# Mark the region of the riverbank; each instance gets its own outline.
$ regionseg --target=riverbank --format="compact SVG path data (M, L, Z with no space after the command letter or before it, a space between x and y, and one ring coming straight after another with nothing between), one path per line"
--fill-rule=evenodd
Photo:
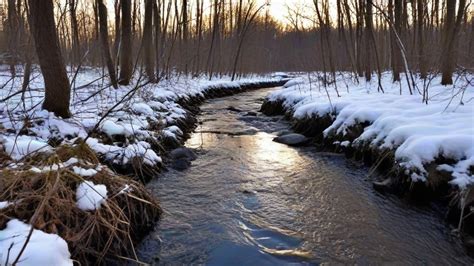
M267 115L285 115L292 123L296 131L313 138L316 143L323 148L344 153L348 156L372 166L372 171L378 170L383 178L373 180L374 188L380 191L390 191L419 202L440 201L449 206L448 218L463 232L471 235L474 224L469 210L474 204L471 187L474 180L474 100L474 87L470 75L457 77L455 86L440 86L440 77L436 77L427 83L417 79L411 96L406 82L391 83L391 73L384 73L381 83L381 90L375 76L374 82L356 81L347 74L339 75L336 83L326 87L322 85L321 76L316 74L289 81L282 89L269 95L260 110ZM463 223L459 223L459 218L463 216ZM372 172L367 175L371 177Z
M19 256L35 262L44 260L45 264L72 264L72 259L85 263L122 259L135 261L134 245L153 225L159 217L161 212L158 201L143 187L143 183L157 176L165 166L168 151L179 146L196 124L195 116L198 104L208 98L223 96L261 87L283 85L280 77L258 77L231 82L228 78L212 81L202 78L175 77L156 84L149 84L138 77L128 86L122 86L116 90L108 86L100 70L86 69L76 74L71 72L70 79L72 84L71 107L72 119L63 119L40 109L44 91L40 73L34 72L29 88L23 95L20 91L22 81L20 77L11 80L5 71L0 78L4 86L0 93L0 236L0 254L3 260L13 261ZM50 249L46 251L41 248L48 244ZM22 252L25 241L29 244Z

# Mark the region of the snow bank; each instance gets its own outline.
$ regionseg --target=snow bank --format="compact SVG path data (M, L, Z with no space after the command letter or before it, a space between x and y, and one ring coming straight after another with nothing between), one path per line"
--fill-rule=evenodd
M425 166L439 158L454 160L456 164L446 165L441 169L452 172L452 179L451 183L462 188L474 183L474 177L470 169L474 164L474 87L466 79L460 78L455 86L442 87L438 76L431 83L428 93L429 97L428 104L422 102L423 80L417 80L417 86L421 92L415 91L414 96L408 93L406 81L399 83L392 83L390 73L384 73L381 82L386 93L379 92L377 78L372 82L361 81L357 83L351 79L349 75L343 73L338 78L337 82L339 97L334 85L326 87L322 86L316 77L301 77L287 83L282 89L270 94L267 100L283 102L284 107L291 111L294 118L299 119L310 117L318 117L329 116L335 121L324 132L325 137L339 135L344 138L352 126L366 122L369 124L360 136L352 142L340 142L340 146L354 146L369 144L380 149L395 149L395 157L400 166L413 173L412 178L416 181L426 181L427 173ZM400 86L403 90L400 96ZM472 75L467 79L473 79Z
M53 265L62 266L73 265L73 262L70 258L67 242L56 234L47 234L42 231L34 229L25 249L20 258L17 265L32 265ZM8 221L6 229L0 231L0 257L2 265L13 263L21 251L23 247L31 229L31 226L15 219Z
M162 135L176 138L182 134L181 130L176 127L177 121L186 117L186 110L176 102L180 99L187 99L197 96L202 96L208 91L214 88L226 88L230 90L237 89L244 85L260 82L281 80L281 77L268 78L264 77L258 77L231 82L229 77L211 81L204 77L191 78L187 77L172 77L157 84L146 84L134 93L130 95L130 91L135 90L136 80L129 86L121 86L117 89L109 88L104 90L106 79L101 79L103 72L99 69L85 69L78 73L75 82L76 89L72 95L71 106L72 119L61 119L46 111L41 109L41 102L44 96L44 84L41 74L37 72L33 73L34 78L30 83L31 90L26 91L24 105L21 99L21 94L9 97L14 92L9 90L0 90L0 99L9 98L5 102L0 102L0 144L14 160L19 160L28 154L38 151L47 151L52 149L47 142L53 139L62 144L72 144L79 138L85 139L94 128L109 139L95 136L87 142L92 149L114 164L127 165L133 157L143 157L145 162L152 167L159 167L162 161L159 155L150 148L152 143L161 143L161 135L155 132L159 129L166 129ZM0 83L12 88L21 89L21 79L10 80L9 75L0 75ZM101 117L107 113L107 118L102 121ZM110 109L117 104L116 109ZM30 118L25 121L24 117ZM121 103L123 98L127 99Z
M76 191L76 204L79 209L86 211L90 211L95 210L100 208L103 203L107 200L107 187L104 185L96 185L90 181L83 181L78 187Z
M43 152L50 151L52 148L46 141L32 137L28 136L16 136L4 137L0 136L0 141L2 141L5 148L5 152L14 160L21 160L26 156L34 154L36 152Z

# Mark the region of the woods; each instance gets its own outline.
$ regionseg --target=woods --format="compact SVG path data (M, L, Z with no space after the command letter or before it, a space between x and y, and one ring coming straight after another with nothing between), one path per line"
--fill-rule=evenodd
M128 264L222 264L254 261L258 264L314 263L379 264L398 262L402 264L471 262L474 249L474 105L474 5L472 0L5 0L0 0L0 236L0 262L53 265ZM445 211L450 228L437 215ZM420 211L410 206L412 201L427 208ZM463 251L456 241L465 243L470 252ZM145 236L150 245L137 247ZM402 205L387 192L403 199Z
M264 11L269 7L255 0L229 1L181 1L177 0L94 2L76 0L72 1L54 1L54 13L63 60L73 67L80 65L107 66L112 84L115 78L110 66L112 62L119 73L118 84L128 84L134 72L143 71L151 81L169 77L173 73L207 74L210 78L226 75L237 76L249 73L264 73L274 71L292 71L325 70L330 72L347 71L369 80L373 73L392 71L394 81L400 81L400 72L411 71L425 78L427 74L444 73L443 84L452 84L451 74L457 69L472 69L474 60L472 55L473 31L471 3L465 0L455 1L413 1L395 0L383 1L341 0L314 0L313 4L302 7L288 5L288 24L284 24ZM29 38L19 29L27 27L27 5L10 0L3 3L4 13L3 28L6 33L4 56L8 61L13 75L15 63L25 64L27 49L16 49L21 46L26 47ZM110 60L105 46L111 51ZM114 41L106 44L106 38ZM295 51L291 55L285 51Z

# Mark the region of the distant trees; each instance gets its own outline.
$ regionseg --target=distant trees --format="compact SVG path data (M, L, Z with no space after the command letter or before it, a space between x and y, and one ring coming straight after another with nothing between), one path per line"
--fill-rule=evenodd
M36 52L43 76L45 85L45 98L43 104L43 108L61 117L66 118L70 117L69 105L70 99L70 86L60 48L54 19L53 0L44 0L40 1L34 0L28 0L30 16L30 29L35 42Z
M16 75L16 66L22 63L25 67L24 89L28 86L30 67L36 63L45 65L45 58L63 62L55 65L55 79L47 82L47 87L62 88L66 91L63 66L65 62L71 66L71 70L78 71L84 66L106 67L112 86L130 84L134 72L142 73L152 82L178 75L205 75L210 79L227 75L235 79L246 73L262 73L272 71L304 71L323 70L321 77L327 85L335 82L338 71L350 71L356 80L364 79L371 81L374 73L380 76L383 71L392 71L395 83L413 73L421 78L427 78L438 73L442 73L442 84L451 84L453 73L459 68L474 72L474 15L471 2L466 0L317 0L307 1L303 4L288 5L288 23L284 24L272 17L264 5L260 6L258 0L93 0L49 0L55 8L52 22L56 28L56 39L38 32L47 30L32 23L34 8L45 8L30 0L0 0L7 16L0 20L7 38L3 44L4 51L9 55L3 59L9 66L12 77ZM31 32L37 49L46 45L60 49L40 49L37 59L29 48L28 28ZM53 110L52 104L48 98L44 105ZM36 18L42 26L45 18ZM25 18L31 13L30 24Z

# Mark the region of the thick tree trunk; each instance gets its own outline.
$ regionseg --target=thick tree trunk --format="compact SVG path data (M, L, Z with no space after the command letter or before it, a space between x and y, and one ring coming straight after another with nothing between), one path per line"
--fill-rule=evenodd
M45 84L45 99L43 103L43 108L61 117L66 118L70 117L69 107L70 95L70 86L60 48L54 19L53 0L44 0L40 1L34 0L29 0L30 16L30 23L32 34L34 38L36 51L43 76Z
M131 0L121 0L121 13L122 19L120 51L120 73L119 84L124 85L129 85L133 73L132 48L132 32L131 9Z
M466 0L460 0L459 4L458 13L457 17L455 17L456 7L456 0L450 0L446 2L446 7L445 24L442 49L441 62L442 81L441 82L442 85L448 85L453 84L452 75L454 71L456 60L455 47L457 43L458 31L464 15Z
M421 78L425 79L427 76L425 63L424 46L424 23L425 5L423 0L417 0L417 12L418 44L418 55L419 69Z
M118 88L114 62L111 55L109 45L108 32L107 9L105 5L102 0L97 0L97 4L99 19L99 26L102 54L106 64L110 78L111 83L114 88Z
M400 72L402 67L401 64L401 53L400 49L396 43L396 39L395 35L392 31L391 34L391 47L393 56L392 60L393 62L392 67L393 65L393 81L400 81ZM400 37L401 36L403 21L402 23L403 0L394 0L394 25L395 25L394 29L397 33Z
M156 82L154 71L154 64L155 60L153 48L153 0L145 0L145 13L143 33L143 40L144 56L143 61L144 59L145 70L147 77L150 82Z
M444 28L443 45L441 58L442 81L440 82L444 85L448 85L453 83L452 79L453 63L452 52L450 48L452 41L453 34L454 30L454 24L455 14L456 0L446 1L446 11Z

